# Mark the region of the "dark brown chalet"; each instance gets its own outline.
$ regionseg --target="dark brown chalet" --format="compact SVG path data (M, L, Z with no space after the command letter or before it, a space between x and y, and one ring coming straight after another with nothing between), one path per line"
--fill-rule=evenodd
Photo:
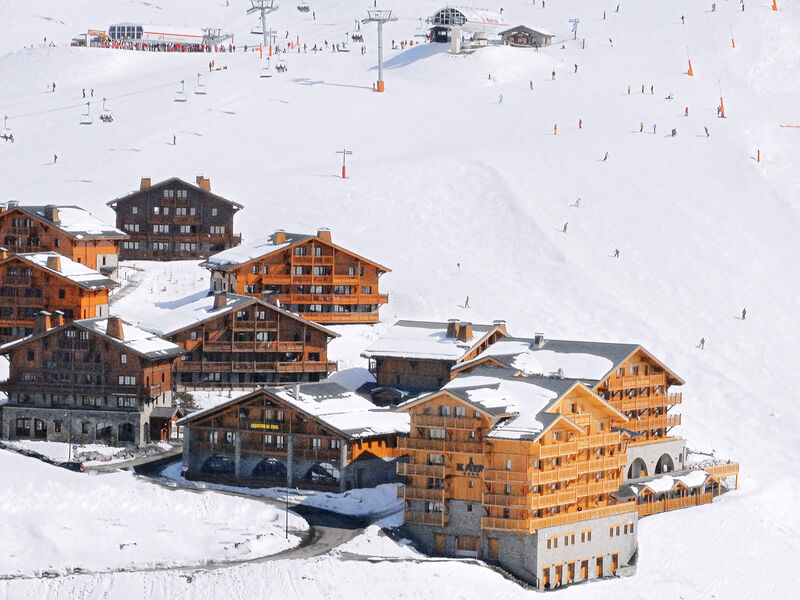
M9 396L2 412L2 437L13 439L37 439L66 442L142 443L161 438L165 421L163 413L168 413L172 403L171 378L172 363L183 351L177 346L115 317L88 319L63 323L61 315L41 312L36 317L33 335L0 347L0 352L10 360L10 375L1 387Z
M107 203L116 213L117 227L129 235L129 239L123 242L120 253L120 259L171 260L204 258L239 244L242 237L233 233L233 216L243 206L210 192L210 179L198 176L195 185L174 177L152 186L150 178L142 178L139 190Z
M57 252L76 262L97 270L112 278L116 276L119 250L121 241L127 239L127 235L112 225L101 221L82 208L72 205L21 206L14 200L0 206L0 237L3 246L10 253L33 253L47 251Z
M163 317L141 324L141 326L182 347L186 352L176 364L176 384L184 388L227 388L250 389L266 384L293 382L313 382L324 378L337 368L336 362L327 361L327 343L339 334L257 298L221 292L174 306Z
M332 243L330 229L319 229L316 235L289 233L279 230L268 238L250 245L230 249L210 257L201 265L211 270L211 290L258 296L265 294L276 296L281 305L306 318L323 324L374 323L379 321L379 307L388 302L388 295L379 293L379 277L391 270L379 264Z

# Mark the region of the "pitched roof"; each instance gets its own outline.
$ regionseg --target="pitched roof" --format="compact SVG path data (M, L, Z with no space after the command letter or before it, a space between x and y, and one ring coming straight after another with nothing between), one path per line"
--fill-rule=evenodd
M94 290L118 287L119 283L84 265L57 253L58 252L23 253L12 255L1 261L3 263L17 259L35 266L87 289ZM47 263L49 257L58 257L60 264L60 270L49 267Z
M154 189L158 189L177 182L182 185L192 188L216 199L230 204L238 210L244 207L240 204L218 195L209 190L192 183L188 182L177 177L172 177L152 185L144 190L139 189L105 203L115 209L116 204L123 201Z
M399 357L411 359L420 359L457 361L477 345L490 334L497 330L502 331L499 324L472 324L473 335L468 341L462 341L457 338L447 337L448 322L398 320L386 332L363 352L362 356L367 358L378 357Z
M71 321L38 334L33 334L0 346L0 352L4 353L16 347L65 329L73 326L99 336L112 343L119 345L148 359L155 359L175 357L183 354L182 348L157 336L150 332L140 329L131 323L121 319L124 339L122 339L109 335L107 329L109 317L96 318Z
M325 333L330 337L339 337L339 334L316 323L275 305L265 302L255 297L225 293L226 303L224 307L214 308L216 295L211 292L197 295L173 302L156 304L154 309L164 309L139 323L139 327L162 336L170 336L184 329L235 310L239 310L256 303L268 310L272 310L289 318L296 320Z
M353 252L315 235L284 232L285 242L275 243L276 233L270 234L266 240L260 240L251 244L242 244L220 252L207 258L201 265L210 269L216 269L229 270L313 239L315 242L324 244L374 266L384 272L390 272L390 269Z
M8 212L18 210L46 224L63 232L76 239L126 239L128 235L111 224L105 223L81 207L73 205L49 205L45 206L33 205L16 205L7 203L3 217ZM58 210L58 221L47 218L47 211L50 207Z
M184 412L182 408L175 406L166 407L162 406L158 406L153 408L150 414L150 418L172 419L177 415L183 416Z
M503 31L499 32L499 36L504 36L517 31L525 31L529 33L536 34L547 37L554 37L554 35L544 30L540 29L534 29L524 25L518 25Z
M360 395L332 382L320 382L298 385L296 398L294 386L262 388L253 392L243 394L219 405L195 412L180 420L179 424L187 424L237 405L258 394L265 393L334 429L345 437L351 439L361 439L381 435L404 434L410 431L410 416L406 413L378 407Z

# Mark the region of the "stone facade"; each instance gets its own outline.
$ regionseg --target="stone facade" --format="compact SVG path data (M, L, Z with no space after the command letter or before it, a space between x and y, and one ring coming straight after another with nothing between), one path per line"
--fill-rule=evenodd
M641 468L645 469L645 476L685 469L686 443L684 439L678 438L669 438L662 442L628 446L626 452L628 459L624 472L624 479L637 478L641 476ZM636 462L636 472L630 471Z

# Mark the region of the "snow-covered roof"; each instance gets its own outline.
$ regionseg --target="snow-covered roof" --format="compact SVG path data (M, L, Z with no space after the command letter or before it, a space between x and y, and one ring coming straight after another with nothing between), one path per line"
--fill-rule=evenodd
M472 335L467 341L462 341L457 338L447 337L448 323L404 320L399 320L388 329L384 334L362 353L362 357L399 357L413 359L422 359L456 361L463 356L488 334L498 328L498 325L472 324Z
M163 339L150 332L142 330L131 323L121 319L123 339L107 334L109 318L114 319L119 317L98 317L98 318L74 320L58 327L49 329L41 333L32 334L25 337L0 346L0 351L4 352L35 339L49 335L55 331L59 331L74 326L101 336L108 341L120 345L149 359L167 358L180 355L184 352L181 347Z
M571 379L540 377L515 377L513 370L500 368L479 367L471 372L459 375L442 388L494 416L511 415L508 419L502 420L488 433L487 437L510 439L526 439L533 440L560 415L543 412L577 382Z
M146 193L152 190L158 189L176 183L196 190L208 197L213 198L231 205L237 210L242 209L243 205L221 196L207 189L195 184L176 177L172 177L162 181L151 185L145 189L138 189L105 203L116 210L116 204L133 197L135 197L142 193Z
M526 374L536 374L547 375L561 372L564 377L597 382L605 378L615 367L641 346L634 344L607 343L564 340L544 340L538 345L535 340L524 338L503 338L494 343L473 360L460 364L455 368L460 369L486 358L490 357L508 366L519 370Z
M266 240L260 240L254 243L241 245L227 249L209 257L203 264L218 267L237 266L265 256L284 249L293 245L314 237L309 235L302 234L286 233L286 237L285 241L279 244L275 243L275 234L270 235Z
M49 225L62 231L77 239L121 239L129 237L126 233L107 223L100 220L84 209L74 205L25 206L6 202L5 206L7 210L17 209L44 222ZM55 221L46 217L48 207L57 209L58 217Z
M684 470L661 475L656 475L647 477L632 479L627 482L627 485L638 497L646 488L657 494L664 493L672 491L679 482L689 488L696 488L703 485L710 475L704 470Z
M449 5L436 11L430 21L436 25L450 25L447 23L441 23L437 21L437 15L443 11L456 11L462 15L467 20L461 27L468 29L472 26L490 26L494 27L507 26L502 15L487 9L481 8L462 6L451 6Z
M260 300L254 297L228 293L224 294L226 302L224 306L218 308L214 308L216 294L210 293L199 297L191 296L187 299L155 306L155 313L139 323L140 327L161 336L171 335L181 330L195 325L201 322L235 310L239 310L254 303L262 306L267 310L272 310L299 321L324 332L331 337L340 337L337 333L287 310Z
M285 403L289 404L336 429L351 439L361 439L380 435L407 434L410 430L410 415L405 412L396 412L390 409L378 407L364 397L334 382L319 382L292 386L262 388L254 392L245 393L221 404L195 412L178 421L181 424L189 423L210 413L220 411L239 403L255 394L266 393ZM295 398L295 388L298 394Z
M18 258L24 261L37 266L49 272L65 278L87 289L103 289L116 287L120 284L115 281L88 267L55 252L42 252L38 253L24 253L13 255L8 259ZM50 257L59 257L60 266L59 270L49 267L47 263Z
M517 25L506 30L499 32L498 35L502 36L518 31L526 31L548 37L554 37L554 35L543 29L539 28L534 28L523 25Z

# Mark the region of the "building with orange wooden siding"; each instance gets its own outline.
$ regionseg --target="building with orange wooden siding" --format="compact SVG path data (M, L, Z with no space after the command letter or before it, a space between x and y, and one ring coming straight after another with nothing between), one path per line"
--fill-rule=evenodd
M2 408L2 436L11 439L32 439L74 443L140 444L170 436L169 423L176 410L172 408L171 371L173 361L183 352L179 347L116 317L84 319L64 323L60 314L41 312L36 317L36 325L30 336L0 347L0 353L8 357L10 365L9 379L0 386L8 395L8 403Z
M28 335L32 330L36 314L43 310L52 313L60 311L66 320L109 316L109 292L119 284L97 271L54 252L11 254L0 253L0 342L6 342Z
M249 389L268 384L318 381L337 369L336 363L327 359L327 344L338 334L322 326L260 299L223 292L171 306L170 310L162 316L140 323L141 327L181 346L186 352L176 364L175 382L180 388L191 389L206 388Z
M408 434L409 415L377 407L361 396L335 383L324 382L291 386L263 388L237 397L215 407L195 412L177 422L184 430L183 449L187 478L266 487L280 485L345 491L353 487L368 487L396 480L397 464L402 453L397 446L398 436Z
M128 238L127 234L111 225L103 222L84 209L70 205L22 206L12 201L0 206L0 238L8 253L26 253L55 251L78 263L96 270L115 279L121 242Z
M398 320L377 340L360 355L369 360L369 369L376 381L366 385L362 391L371 393L373 400L380 404L394 404L409 393L438 389L450 380L451 370L455 365L474 359L499 339L508 336L504 321L497 320L490 324L474 324L456 319L445 322Z
M210 180L201 175L196 178L196 185L174 177L153 185L150 178L142 178L139 190L106 203L116 212L116 225L130 237L121 244L120 259L164 260L201 259L241 243L241 236L234 234L233 221L235 213L244 207L239 204L211 192Z
M316 235L289 233L279 230L264 240L230 249L210 257L202 265L211 270L211 288L212 292L225 291L260 297L265 294L275 295L282 306L304 317L323 324L374 323L379 321L379 307L388 301L388 295L379 293L379 278L390 269L334 244L329 229L320 229Z

